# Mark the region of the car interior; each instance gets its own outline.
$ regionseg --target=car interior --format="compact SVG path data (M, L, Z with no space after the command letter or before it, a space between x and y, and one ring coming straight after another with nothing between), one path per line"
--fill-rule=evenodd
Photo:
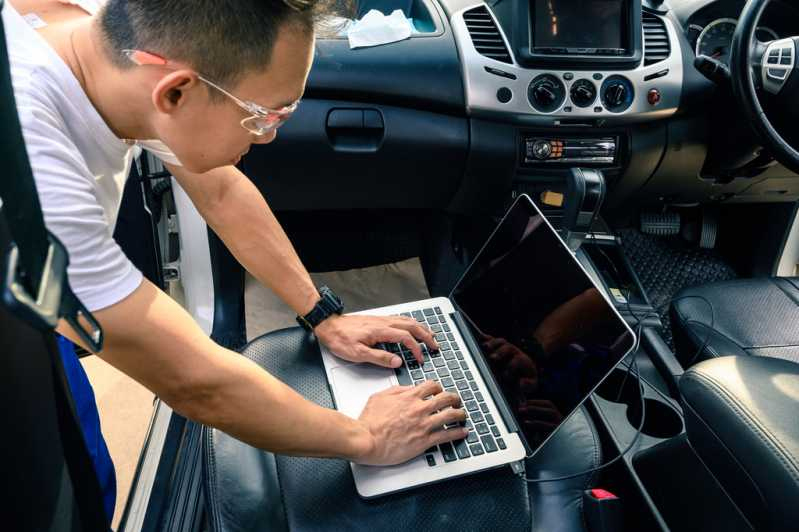
M345 35L320 37L303 102L272 144L254 146L238 165L265 197L311 272L344 271L418 258L430 297L447 296L513 201L526 193L544 214L639 339L637 349L617 366L524 468L533 483L506 467L365 501L357 495L346 461L281 456L250 447L216 429L196 425L157 400L119 530L247 531L252 530L387 530L690 531L794 530L799 519L799 287L799 115L799 5L784 0L362 0L349 16L356 20L375 8L387 15L399 8L415 27L410 39L352 50ZM215 341L240 352L318 404L334 407L314 337L296 326L250 337L245 321L245 272L157 159L146 153L136 160L127 184L115 236L146 277L177 298Z

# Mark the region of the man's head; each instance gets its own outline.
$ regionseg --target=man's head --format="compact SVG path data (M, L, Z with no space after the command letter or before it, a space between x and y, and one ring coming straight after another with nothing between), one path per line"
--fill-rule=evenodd
M326 6L321 0L109 0L100 14L99 22L107 55L117 68L131 72L130 81L148 93L153 106L148 118L150 129L170 147L188 170L198 172L233 163L255 143L266 143L274 139L274 131L258 136L243 128L240 122L250 115L222 92L205 83L200 77L220 86L241 100L253 102L264 108L279 109L294 102L302 95L313 55L315 22ZM166 66L137 66L122 50L140 50L169 60Z

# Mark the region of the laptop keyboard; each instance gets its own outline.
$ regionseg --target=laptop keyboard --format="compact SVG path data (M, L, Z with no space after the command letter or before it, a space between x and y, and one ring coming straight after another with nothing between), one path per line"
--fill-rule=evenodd
M437 446L445 463L468 459L472 457L495 452L506 448L506 444L500 436L500 432L468 364L464 359L461 348L452 332L450 322L439 307L435 307L401 314L414 318L431 329L439 346L439 351L430 351L425 344L420 344L424 358L424 363L420 365L411 352L402 344L384 344L377 347L401 355L405 364L395 370L400 385L419 385L428 380L439 382L445 391L459 395L468 417L465 422L444 426L443 430L465 426L470 430L465 439ZM425 457L428 465L432 467L436 465L436 446L425 451Z

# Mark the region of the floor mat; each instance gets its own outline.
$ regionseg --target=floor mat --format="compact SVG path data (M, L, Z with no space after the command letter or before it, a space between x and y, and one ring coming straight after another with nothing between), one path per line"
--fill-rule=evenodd
M415 258L399 262L366 268L335 272L319 273L311 273L315 286L326 285L333 289L342 299L345 305L345 312L353 312L366 309L429 298L419 259ZM286 327L296 326L295 313L271 291L247 274L245 293L245 307L247 334L249 340L271 331Z
M696 248L687 244L679 237L657 237L646 235L635 229L628 229L617 232L622 240L622 246L650 301L659 314L664 325L662 336L673 349L673 341L668 310L670 301L678 291L686 287L718 281L738 278L737 274L715 251Z

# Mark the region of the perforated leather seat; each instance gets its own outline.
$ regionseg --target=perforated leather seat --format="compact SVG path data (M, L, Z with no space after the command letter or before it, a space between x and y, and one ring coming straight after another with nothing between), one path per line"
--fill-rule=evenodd
M203 478L210 528L218 532L278 530L306 531L315 530L481 530L569 532L583 531L582 491L592 486L593 476L584 476L565 481L528 485L507 468L477 474L369 501L361 500L356 493L348 464L342 460L286 457L255 449L215 429L205 429L203 436L204 471ZM241 353L256 362L309 399L329 408L332 402L317 346L313 338L297 327L271 333L254 340ZM585 411L580 409L527 465L529 476L555 477L579 472L597 466L601 461L601 448L596 430Z
M730 355L743 356L767 356L799 362L799 278L758 278L727 281L688 288L676 295L671 306L672 327L678 358L686 368L702 360Z

